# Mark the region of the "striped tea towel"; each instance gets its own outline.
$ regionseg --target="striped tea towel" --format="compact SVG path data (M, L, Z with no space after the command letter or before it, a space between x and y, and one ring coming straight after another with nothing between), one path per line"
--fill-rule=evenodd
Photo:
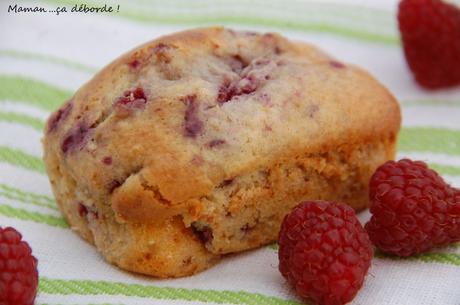
M253 0L153 0L94 0L82 1L62 0L15 1L1 0L0 5L0 225L14 227L22 232L39 261L40 282L36 304L115 304L138 305L147 304L172 305L185 304L292 305L301 303L277 271L277 250L272 246L228 257L215 267L196 276L171 280L159 280L127 273L105 263L96 250L72 232L57 210L43 166L40 140L45 118L100 68L134 46L163 34L195 26L212 25L227 25L236 28L280 32L290 38L312 42L344 61L357 64L369 70L394 93L401 102L403 111L403 126L399 143L399 155L427 161L451 183L460 188L460 88L430 92L422 90L414 83L403 58L395 20L396 0L365 1L357 0L299 1ZM375 258L364 285L352 305L460 305L460 245L457 244L409 259L397 259L381 256ZM92 6L112 6L116 10L110 13L70 12L74 4ZM11 9L15 5L24 8L40 8L27 12ZM368 212L360 215L363 221L368 218Z

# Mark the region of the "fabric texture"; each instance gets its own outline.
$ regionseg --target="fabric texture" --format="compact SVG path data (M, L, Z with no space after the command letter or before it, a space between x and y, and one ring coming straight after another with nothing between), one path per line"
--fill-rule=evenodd
M225 257L218 265L196 276L170 280L159 280L125 272L105 262L95 249L72 232L57 209L43 165L40 139L47 116L67 99L100 68L131 48L160 35L196 26L223 25L239 29L280 32L290 38L312 42L344 62L354 63L368 70L390 89L402 104L403 126L399 139L398 158L407 157L426 161L454 186L460 187L460 88L427 92L415 84L405 62L399 40L396 21L397 1L381 0L367 1L353 0L341 1L211 0L185 0L155 1L139 0L75 1L41 0L37 1L0 2L0 225L16 227L29 243L39 261L40 284L36 304L161 304L224 304L267 305L302 304L279 273L276 245ZM407 259L396 259L379 253L375 257L363 287L351 305L460 305L460 243ZM71 13L70 8L84 3L88 6L113 5L115 13ZM48 12L8 12L8 6L14 4L24 7L44 7ZM51 12L58 7L67 7L67 13ZM363 222L369 218L368 211L358 215Z

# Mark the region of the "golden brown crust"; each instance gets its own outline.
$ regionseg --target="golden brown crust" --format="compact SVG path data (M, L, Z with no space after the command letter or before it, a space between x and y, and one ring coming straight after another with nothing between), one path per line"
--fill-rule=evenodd
M367 73L356 67L340 63L308 44L290 42L276 34L260 34L227 30L222 28L207 28L187 31L163 37L143 45L115 60L80 89L66 106L51 117L44 140L45 162L56 197L69 222L87 239L93 241L109 260L126 269L158 276L180 276L196 272L211 265L221 254L256 247L273 240L282 217L297 200L318 196L331 199L345 199L359 210L368 203L363 196L369 175L377 165L394 156L394 146L401 120L399 106L390 93ZM182 246L173 247L174 259L166 261L161 250L144 250L149 234L157 234L164 243L169 235L175 231ZM189 268L180 267L179 260L188 261L184 245L189 239L196 257L191 258ZM291 170L306 179L316 179L318 185L308 186L283 173ZM212 230L212 241L201 242L195 237L211 234L205 230ZM139 254L146 252L157 253L154 259L144 260ZM269 184L265 187L250 187L262 181ZM238 195L225 192L238 186ZM301 173L293 160L304 164ZM277 210L284 197L287 205ZM134 240L142 250L130 246ZM78 213L82 205L87 213ZM266 212L274 209L276 216Z

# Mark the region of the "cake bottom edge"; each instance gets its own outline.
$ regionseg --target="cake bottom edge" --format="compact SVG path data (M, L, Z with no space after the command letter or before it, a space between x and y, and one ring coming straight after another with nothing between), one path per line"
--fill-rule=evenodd
M368 206L368 182L375 169L386 161L393 158L395 153L395 140L393 136L385 139L376 141L342 145L333 150L316 153L297 154L246 174L234 178L224 185L220 185L214 189L210 195L199 199L205 208L198 216L178 215L165 220L160 223L119 223L109 205L96 211L82 211L81 204L77 203L72 194L76 186L69 187L65 193L59 193L55 190L56 197L61 210L72 227L76 231L85 239L94 244L107 261L125 270L161 278L180 277L191 275L209 268L218 262L222 255L257 248L276 241L280 225L286 214L302 200L324 200L345 202L359 212Z

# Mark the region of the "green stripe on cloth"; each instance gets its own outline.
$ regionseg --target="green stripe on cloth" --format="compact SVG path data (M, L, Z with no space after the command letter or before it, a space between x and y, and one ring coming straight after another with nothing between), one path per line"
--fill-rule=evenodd
M121 303L85 303L84 305L124 305ZM70 304L58 303L40 303L36 305L68 305ZM82 305L84 304L71 304L74 305Z
M71 97L72 93L68 91L61 89L43 82L19 76L4 75L0 75L0 100L10 100L30 104L48 111L51 111L56 109Z
M409 257L404 258L384 253L378 250L376 250L374 254L375 258L383 259L402 260L402 261L406 260L410 261L413 260L423 261L424 262L431 263L452 264L450 265L460 266L460 254L454 253L433 252L421 254ZM268 247L273 250L277 251L279 247L277 243L270 244ZM453 244L446 247L458 248L460 244Z
M0 196L9 199L15 200L23 203L36 205L37 206L46 207L54 210L58 210L57 206L54 200L50 198L38 195L33 193L22 191L20 189L12 188L4 184L0 184Z
M125 304L119 303L85 303L84 305L123 305ZM36 305L70 305L70 304L58 303L40 303ZM84 304L72 304L73 305L82 305Z
M49 63L56 64L74 69L92 73L97 71L97 68L86 65L70 60L46 54L41 54L32 52L28 52L20 50L12 50L4 49L0 51L0 56L12 57L15 58L20 59L35 60Z
M425 99L416 99L412 100L401 100L399 101L402 106L407 107L428 106L439 106L446 107L444 106L451 107L460 107L460 100L455 100Z
M401 130L399 137L398 150L404 152L422 152L443 153L453 155L460 155L460 131L443 128L419 127L406 127Z
M282 30L293 30L303 32L312 32L327 33L336 35L370 42L374 42L392 45L397 44L399 40L393 36L367 32L363 29L360 30L356 29L348 28L330 23L317 23L295 20L286 20L260 16L250 16L222 15L224 14L210 16L208 15L200 15L183 17L165 16L150 14L143 14L140 12L124 12L119 15L137 21L176 25L191 25L198 26L225 25L229 26L234 25L261 26L266 26Z
M445 175L458 176L460 176L460 167L458 167L447 165L438 164L430 163L429 166L434 170Z
M129 6L129 2L126 2L116 14L107 14L111 17L121 17L138 22L151 23L166 25L190 25L195 26L226 25L267 26L276 29L292 30L304 32L314 32L327 33L349 38L357 39L363 41L394 45L399 44L399 39L393 34L384 33L377 28L380 32L372 32L368 30L371 23L366 21L366 24L352 25L361 15L356 13L356 7L352 7L343 5L342 14L334 16L327 11L333 6L316 5L326 14L324 20L320 22L308 20L309 7L305 6L305 18L298 18L298 11L296 17L273 15L263 9L267 7L265 4L260 6L260 10L256 13L248 13L247 10L242 9L230 14L220 9L219 4L215 5L213 11L207 14L200 11L187 10L187 3L181 2L181 10L172 8L169 10L159 12L153 9L148 6L143 9ZM354 13L348 17L350 25L338 24L334 22L338 16L343 16L345 11ZM77 2L70 0L41 0L44 2L63 5L75 5ZM95 1L86 1L87 6L96 6L101 3ZM366 8L361 16L378 10ZM214 4L211 0L207 5L207 9ZM387 21L391 22L391 15L389 13Z
M16 149L12 149L4 146L0 146L0 162L4 162L8 163L12 165L18 166L41 173L45 173L44 162L39 158L34 156ZM460 176L460 167L453 166L440 164L436 163L429 163L429 167L437 171L441 174L446 175L456 176Z
M115 295L152 298L160 300L181 300L208 303L247 305L301 305L301 303L261 294L242 291L220 290L191 289L183 288L161 287L150 286L135 284L129 284L117 282L85 280L59 280L40 277L39 288L40 293L56 295Z
M443 153L460 156L460 131L453 130L442 128L434 128L408 127L401 130L399 141L399 150L403 152L420 152ZM44 165L41 159L17 149L13 149L5 146L0 146L0 162L4 162L42 173L45 173ZM428 164L442 174L460 176L460 168L454 166L432 163Z
M24 209L18 209L2 203L0 203L0 215L4 215L4 216L18 219L27 221L31 221L48 225L56 227L64 228L68 228L68 225L64 219L65 218L58 217L37 212L28 211Z
M17 149L13 149L5 146L0 146L0 162L4 162L27 169L35 171L42 173L45 173L44 163L40 158L36 157Z
M456 155L460 155L460 131L444 128L420 127L406 127L401 130L399 141L399 149L402 151L417 151L441 153L446 153ZM45 122L37 118L23 114L11 112L0 112L0 120L29 126L37 130L43 131ZM29 93L36 95L40 95L43 90L47 91L47 88L42 88L37 87L29 89Z
M376 258L385 259L397 260L406 261L413 261L413 260L426 262L429 263L437 263L448 264L458 266L460 266L460 254L454 253L449 253L433 252L421 254L405 258L398 257L393 255L386 254L376 250L375 256Z
M19 113L11 112L6 112L0 111L0 121L4 121L13 123L17 123L23 125L31 127L37 130L42 131L44 128L44 124L43 120L27 115Z
M49 205L56 206L56 204L53 198L49 196L44 195L26 191L16 188L0 183L0 191L12 194L19 196L28 200L32 200L41 202Z
M28 199L26 199L23 197L19 196L9 193L0 191L0 196L5 198L15 200L23 203L36 205L37 206L46 207L55 210L57 210L57 207L55 205L45 204L44 203Z

